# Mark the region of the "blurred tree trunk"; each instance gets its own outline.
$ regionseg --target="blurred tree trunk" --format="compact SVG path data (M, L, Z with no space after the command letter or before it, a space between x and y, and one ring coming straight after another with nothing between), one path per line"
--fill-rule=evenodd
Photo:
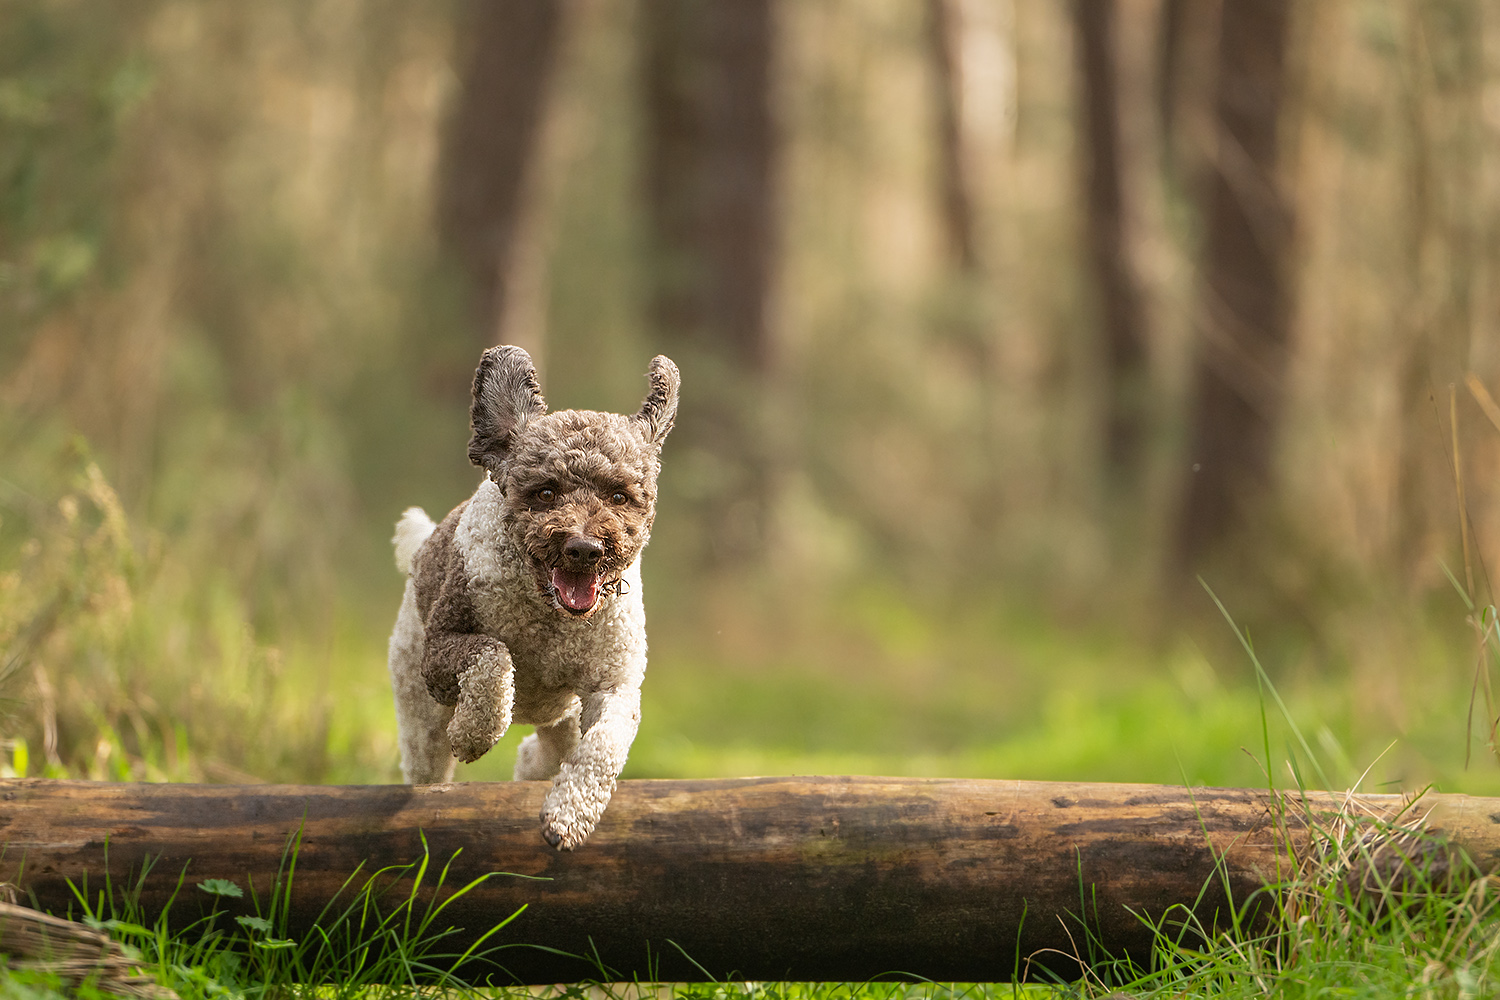
M1196 386L1185 496L1177 527L1177 566L1189 577L1243 530L1252 507L1266 498L1271 487L1274 435L1283 404L1289 319L1291 208L1278 183L1278 121L1283 99L1290 0L1237 0L1223 5L1220 28L1219 77L1216 92L1217 142L1211 177L1196 337Z
M535 159L566 5L556 0L468 0L461 13L461 46L466 48L459 92L445 132L439 169L437 219L441 243L465 277L466 309L477 349L492 345L499 336L524 207L529 169Z
M1125 232L1124 196L1119 89L1116 68L1116 0L1075 0L1073 10L1086 152L1084 175L1089 256L1096 288L1098 320L1103 333L1107 388L1105 440L1105 462L1115 486L1129 487L1141 474L1148 373L1145 314Z
M967 275L979 269L974 229L974 205L968 173L962 115L962 84L959 66L959 11L955 9L955 0L927 0L927 37L936 84L935 90L942 219L950 254L959 270Z
M1205 147L1205 137L1213 134L1213 87L1217 66L1217 51L1220 0L1162 0L1159 13L1155 82L1162 169L1169 182L1188 185L1194 191L1213 149Z
M1172 150L1178 115L1179 82L1187 38L1187 18L1188 0L1163 0L1159 14L1159 34L1157 46L1157 107L1163 151L1163 162L1168 170L1172 169Z
M1470 368L1476 285L1484 280L1477 236L1483 221L1480 167L1484 77L1481 6L1462 0L1431 0L1401 7L1405 42L1396 57L1405 64L1400 73L1406 203L1401 234L1407 285L1402 291L1402 322L1408 345L1401 367L1402 430L1398 482L1399 523L1398 562L1404 579L1433 582L1433 570L1454 539L1455 461L1464 476L1470 509L1457 512L1466 521L1484 508L1473 502L1489 494L1489 475L1476 475L1475 453L1489 438L1473 433L1479 426L1463 427L1463 416L1478 417L1471 407L1461 407L1458 433L1446 425L1451 416L1448 396ZM1462 553L1469 590L1477 602L1489 600L1475 590L1470 553Z
M711 563L732 564L759 550L765 535L769 487L757 413L770 361L767 310L774 255L776 132L772 112L773 0L645 0L642 7L647 207L653 240L651 312L661 336L687 370L684 410L694 417L679 424L679 446L692 450L693 492L706 535L701 548Z

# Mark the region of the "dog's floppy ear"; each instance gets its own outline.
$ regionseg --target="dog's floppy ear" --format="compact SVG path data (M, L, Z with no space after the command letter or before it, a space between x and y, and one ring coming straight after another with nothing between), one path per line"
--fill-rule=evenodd
M483 467L498 477L501 465L509 455L515 434L531 419L546 413L546 405L539 386L536 370L527 352L517 346L497 346L486 350L475 373L472 390L471 422L472 436L468 446L468 454L472 463Z
M673 426L679 398L680 375L676 365L667 357L659 355L652 360L649 369L650 390L640 410L634 417L642 426L644 435L648 441L660 445Z

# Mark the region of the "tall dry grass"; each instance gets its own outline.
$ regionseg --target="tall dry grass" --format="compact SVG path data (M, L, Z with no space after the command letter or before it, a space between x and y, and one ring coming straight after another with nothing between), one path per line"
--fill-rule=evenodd
M64 457L69 489L52 504L35 501L15 559L0 572L0 726L6 740L8 774L144 781L181 780L283 781L384 780L391 776L394 746L355 695L366 686L350 682L329 645L277 647L256 635L248 602L231 570L184 561L160 531L134 525L95 460L77 453Z

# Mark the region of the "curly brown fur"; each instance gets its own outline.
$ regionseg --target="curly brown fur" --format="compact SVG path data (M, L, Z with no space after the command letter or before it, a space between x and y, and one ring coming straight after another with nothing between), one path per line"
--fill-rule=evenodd
M530 359L519 347L486 350L474 377L469 457L487 473L477 492L436 525L415 507L402 518L396 536L398 566L410 572L406 594L391 641L390 667L396 698L404 774L413 783L449 780L455 757L468 761L484 754L514 721L537 725L518 751L516 778L554 778L542 815L544 837L557 848L576 848L593 828L608 801L639 722L639 689L647 661L638 561L653 526L661 446L675 419L680 376L668 358L652 360L648 397L634 416L571 410L548 414Z

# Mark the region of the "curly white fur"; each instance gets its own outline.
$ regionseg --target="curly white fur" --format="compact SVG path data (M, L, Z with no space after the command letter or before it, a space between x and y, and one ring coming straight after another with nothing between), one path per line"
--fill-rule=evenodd
M395 559L398 570L404 574L409 574L415 554L437 526L420 507L411 507L406 510L398 523L392 540L395 550Z

